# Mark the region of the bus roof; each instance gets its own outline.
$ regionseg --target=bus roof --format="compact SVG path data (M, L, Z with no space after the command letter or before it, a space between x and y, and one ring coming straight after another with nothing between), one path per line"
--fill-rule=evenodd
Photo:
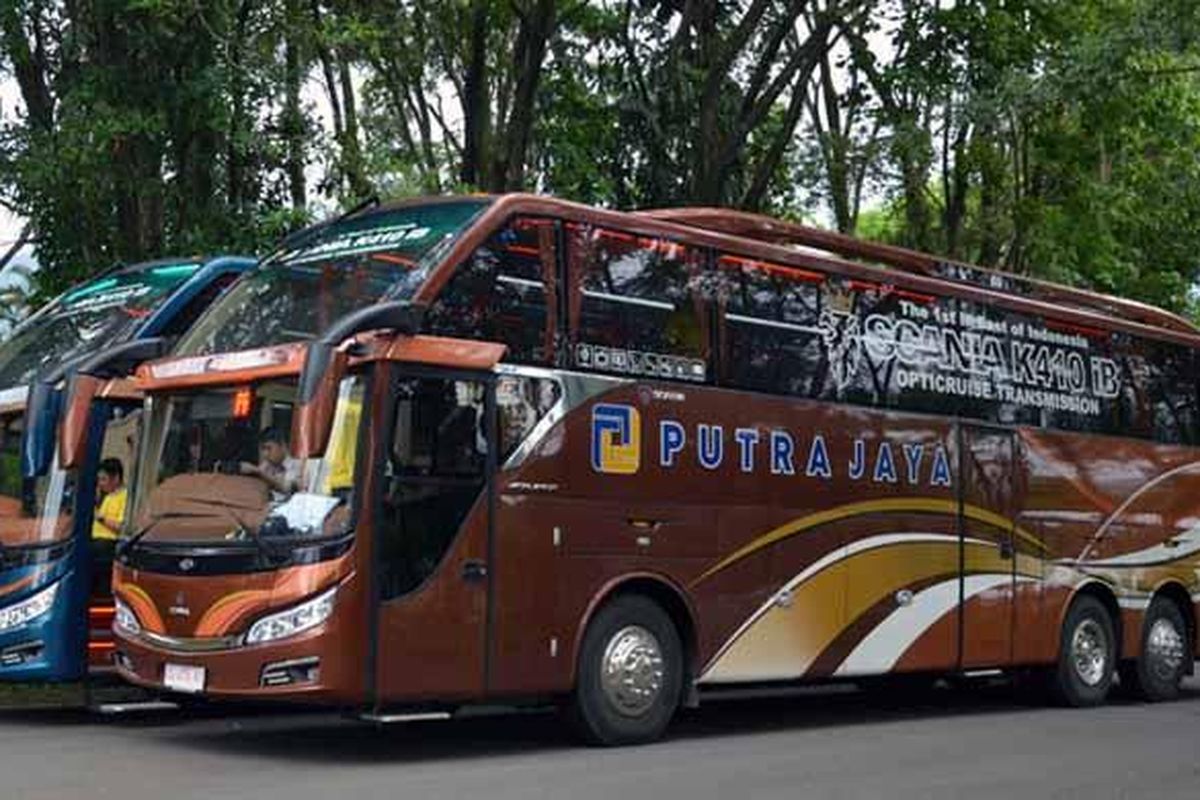
M695 207L652 210L638 213L654 218L785 246L800 246L884 264L890 267L919 274L1007 291L1019 290L1022 294L1078 307L1147 325L1188 333L1200 332L1194 324L1180 316L1145 303L1000 271L892 245L882 244L831 231L779 220L762 215L722 208Z

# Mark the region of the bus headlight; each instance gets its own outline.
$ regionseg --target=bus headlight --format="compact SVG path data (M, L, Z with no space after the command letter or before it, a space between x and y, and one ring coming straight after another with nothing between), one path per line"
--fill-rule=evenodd
M141 626L134 612L121 599L115 599L114 629L122 633L129 635L138 635L141 631Z
M22 626L44 615L49 612L55 600L59 584L56 582L29 598L16 604L0 609L0 632Z
M271 614L260 619L251 626L245 637L245 643L251 645L273 641L297 635L318 626L326 621L332 613L337 588L335 587L314 598L284 611Z

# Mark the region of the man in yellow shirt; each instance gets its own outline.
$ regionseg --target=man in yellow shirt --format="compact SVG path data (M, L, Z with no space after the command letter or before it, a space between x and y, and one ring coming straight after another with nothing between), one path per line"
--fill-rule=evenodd
M101 461L97 473L97 488L101 496L94 515L91 538L99 540L116 540L123 525L126 512L127 491L123 483L123 467L121 461L115 458L108 458Z

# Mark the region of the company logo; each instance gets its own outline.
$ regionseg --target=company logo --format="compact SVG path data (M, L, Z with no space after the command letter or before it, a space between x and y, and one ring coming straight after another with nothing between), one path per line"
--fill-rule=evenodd
M186 599L183 592L178 592L173 603L168 609L168 613L173 616L186 617L190 617L190 609L186 604Z
M591 459L593 469L599 473L628 475L636 473L640 466L641 440L641 422L639 412L632 406L620 404L597 404L592 408Z

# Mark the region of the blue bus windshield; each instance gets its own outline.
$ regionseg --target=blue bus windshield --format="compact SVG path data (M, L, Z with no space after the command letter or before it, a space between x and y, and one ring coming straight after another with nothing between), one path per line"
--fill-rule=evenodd
M0 344L0 389L28 384L42 370L130 338L137 330L141 322L203 265L199 261L174 264L164 264L115 274L95 280L66 293L15 330L9 339Z

